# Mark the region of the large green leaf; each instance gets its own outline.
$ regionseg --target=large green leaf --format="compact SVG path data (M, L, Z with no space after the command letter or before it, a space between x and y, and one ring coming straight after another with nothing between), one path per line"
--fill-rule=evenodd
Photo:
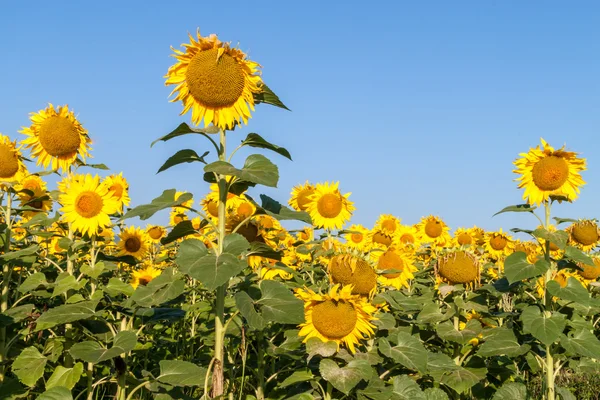
M242 180L271 187L276 187L279 177L278 167L264 156L259 154L254 154L247 157L242 169L236 168L228 162L222 161L217 161L209 164L204 167L204 172L211 172L224 175L235 176Z
M189 134L199 134L206 137L214 143L213 139L207 134L214 134L219 133L219 128L215 126L211 126L204 128L191 128L187 123L181 123L177 128L168 134L159 138L151 143L151 147L159 141L165 142L173 138L184 135Z
M185 282L180 277L182 275L173 273L173 268L169 267L164 270L160 275L152 280L145 286L138 286L131 297L136 303L144 307L149 307L162 304L175 298L182 294L185 288Z
M538 260L535 264L531 264L528 262L526 253L522 252L515 252L507 257L504 263L505 276L510 284L524 280L540 276L546 272L550 268L550 264L544 259Z
M256 330L262 330L266 325L264 318L256 311L254 300L244 291L241 291L235 294L235 301L238 308L242 316L246 319L248 323L250 328Z
M319 370L322 377L329 382L337 389L347 395L362 380L368 380L372 373L371 367L367 361L361 360L353 360L349 362L347 366L340 368L335 361L328 359L324 359L320 361Z
M532 206L528 204L520 204L518 205L508 206L504 208L498 212L493 215L494 216L504 213L509 212L532 212L537 208L534 206Z
M24 349L14 361L12 365L12 372L18 377L20 381L28 386L33 387L39 379L43 376L45 367L48 359L41 354L35 347L31 346Z
M59 275L56 279L52 296L53 297L59 296L66 293L71 290L78 290L86 284L87 280L84 279L80 281L77 281L76 277L66 272Z
M174 241L189 235L196 234L197 232L194 227L192 222L189 220L185 220L180 222L169 232L167 236L162 238L160 241L162 245L168 244Z
M564 300L571 301L584 306L590 304L590 295L588 292L578 280L572 277L568 277L567 284L564 288L560 286L560 284L554 280L549 281L547 284L547 289L550 294Z
M198 366L190 362L177 360L163 360L159 362L160 368L160 375L156 378L160 382L175 386L199 386L204 385L204 382L206 374L206 369Z
M60 365L58 365L46 383L46 389L50 389L54 387L59 386L65 387L70 390L75 386L80 379L83 372L83 365L80 361L74 365L74 368L66 368Z
M51 309L43 313L36 321L36 325L35 332L56 326L57 325L76 321L89 318L93 316L98 303L97 301L85 301L74 304L68 304L59 306Z
M159 173L168 169L173 166L178 165L184 163L201 162L205 164L207 163L204 159L209 153L208 151L204 152L202 156L199 156L194 150L190 149L183 149L176 152L173 156L169 157L165 163L160 167L157 173Z
M182 272L198 280L209 290L213 290L222 285L228 282L228 280L242 271L247 266L246 262L238 259L235 255L227 253L223 253L218 257L212 254L209 254L205 246L199 240L191 240L192 244L189 239L182 243L177 257L176 262Z
M564 257L571 260L575 262L575 263L580 262L584 264L593 266L595 265L591 257L590 257L577 248L571 246L567 246L566 248Z
M438 388L429 388L424 391L426 398L426 400L449 400L449 398L447 394L442 389Z
M284 388L291 385L298 383L302 383L307 382L314 379L314 376L310 370L306 369L301 369L294 372L283 381L279 386L280 388Z
M475 319L468 321L464 329L460 330L455 329L452 323L448 322L441 323L437 326L436 330L439 336L444 340L455 342L463 345L467 343L472 339L477 337L481 331L481 324Z
M465 392L479 382L485 379L487 371L485 368L466 368L460 367L453 370L443 376L441 382L459 393L463 393Z
M241 255L249 249L250 249L250 245L246 239L243 236L236 233L232 233L227 235L226 234L223 244L224 247L223 250L225 253L229 253L237 256Z
M451 371L460 368L456 364L454 360L447 355L442 353L438 353L428 352L427 359L427 365L428 373L434 378L436 382L440 382L443 375Z
M278 220L296 220L304 222L308 224L313 224L310 216L307 212L303 211L295 211L264 194L260 194L261 202L260 207L258 204L253 202L258 209L258 211L261 211L270 216Z
M159 211L165 209L177 206L193 198L191 193L183 193L175 200L176 189L164 190L160 196L152 200L151 204L140 205L128 211L122 218L123 220L135 217L139 217L141 220L145 220L149 218Z
M417 383L407 375L401 375L393 377L393 390L395 395L393 399L404 400L428 400L425 394Z
M568 232L560 230L552 232L543 228L539 228L533 231L532 235L540 239L546 240L557 246L561 250L565 249L569 236Z
M542 313L540 309L536 306L529 306L521 313L521 320L523 323L523 329L524 333L530 333L541 342L545 345L550 345L559 339L566 325L565 315L555 312L548 312Z
M526 385L522 383L512 382L508 382L504 384L497 390L492 400L529 400L529 398Z
M421 324L442 322L447 320L453 316L455 312L451 309L448 309L443 315L441 311L440 305L434 302L432 302L425 305L417 317L417 322Z
M399 332L397 336L397 344L393 348L386 338L381 338L379 344L379 351L384 355L403 365L407 368L412 370L416 370L422 373L425 373L427 369L427 362L428 353L421 342L415 337L406 332Z
M65 387L61 386L56 386L46 391L36 398L39 400L73 400L72 393L71 395L71 390Z
M49 284L46 280L46 276L41 272L35 272L35 273L26 278L19 287L19 292L26 293L33 290L37 289L41 286L46 286Z
M103 348L98 342L92 341L85 341L74 344L69 351L72 357L91 363L97 363L114 358L120 355L120 354L128 352L134 349L137 339L135 332L131 331L121 331L116 335L110 348Z
M336 342L332 341L323 342L320 338L312 337L306 343L306 349L308 356L308 360L309 360L316 355L320 355L322 357L329 357L335 354L338 350L338 346Z
M529 349L529 345L521 345L519 344L513 331L505 327L501 327L499 328L491 329L485 337L485 341L479 348L477 354L483 357L487 357L505 355L511 357L516 357L527 352Z
M130 284L124 282L117 278L110 278L108 285L103 289L111 296L116 296L122 294L127 296L131 296L135 290Z
M255 133L250 133L242 142L241 146L247 146L259 148L268 149L273 151L291 160L292 160L290 153L284 148L273 144L267 141L259 135Z
M21 250L8 252L2 255L0 255L0 258L7 261L12 260L16 260L20 258L25 256L29 256L34 254L38 251L39 247L38 245L30 245L30 246L26 248Z
M266 321L287 324L299 324L304 322L304 307L303 302L294 295L289 288L280 282L269 280L265 280L260 283L260 287L262 295L260 299L256 303L260 306L262 315Z
M565 350L571 354L594 358L595 359L600 360L600 342L596 336L588 330L582 329L576 332L568 334L570 336L562 335L561 334L560 343Z

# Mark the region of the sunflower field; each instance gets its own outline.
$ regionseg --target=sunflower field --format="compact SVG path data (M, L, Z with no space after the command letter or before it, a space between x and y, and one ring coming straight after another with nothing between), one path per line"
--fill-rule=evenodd
M565 147L555 148L544 140L514 160L514 172L524 203L497 209L521 214L524 228L488 232L476 226L450 228L440 216L428 215L415 225L404 225L398 215L384 213L369 227L350 223L355 206L339 182L306 182L293 188L289 199L274 199L260 193L260 186L276 187L279 177L277 165L263 154L252 154L242 161L235 157L240 148L258 148L263 153L291 159L290 152L253 132L242 138L236 129L248 124L257 104L288 108L263 81L261 64L250 60L244 52L212 35L205 37L199 33L172 54L176 61L164 76L174 102L180 102L191 119L154 142L183 141L191 135L205 139L205 148L184 148L166 160L158 172L195 162L210 192L199 200L190 193L169 189L146 205L129 198L129 185L124 174L106 172L105 164L88 164L93 139L68 106L49 106L30 115L17 140L0 134L0 264L2 268L0 307L0 399L66 400L71 399L247 399L362 399L381 400L508 399L598 399L600 384L599 296L600 256L594 254L600 240L597 220L556 217L562 203L577 201L587 161ZM169 214L169 224L139 223ZM56 187L49 187L49 177L59 176Z

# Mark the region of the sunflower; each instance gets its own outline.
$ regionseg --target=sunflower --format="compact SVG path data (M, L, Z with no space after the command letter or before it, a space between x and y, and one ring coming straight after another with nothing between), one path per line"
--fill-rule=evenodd
M391 215L387 214L382 214L378 219L375 224L375 225L371 231L370 235L372 243L376 246L380 244L386 247L390 246L395 240L400 229L401 224L399 219Z
M441 257L437 260L436 273L445 281L451 284L465 284L469 285L479 281L480 266L477 257L471 253L466 251L461 250L450 252Z
M417 226L400 225L397 236L398 240L398 245L401 247L410 247L414 249L418 249L421 244L421 239L419 231Z
M432 243L435 245L449 243L451 240L449 233L450 228L438 217L432 215L422 218L417 225L417 228L424 243Z
M600 276L600 257L595 255L592 259L594 265L589 265L582 263L577 263L580 268L577 272L579 276L586 280L586 284L588 282L596 281Z
M476 240L476 245L479 246L484 246L485 242L485 230L482 228L475 226L471 227L473 228L468 228L467 230L470 235Z
M112 196L116 198L120 205L120 211L123 211L124 206L129 206L130 202L129 192L129 185L124 176L123 178L122 173L110 175L106 178L104 182L111 192Z
M331 183L316 184L315 192L310 197L310 203L308 203L307 209L315 227L327 229L341 229L345 223L349 220L354 209L353 203L348 200L350 193L342 195L338 189L339 182Z
M368 238L369 230L361 225L355 225L350 226L347 230L348 233L343 237L347 240L345 244L350 248L362 251L368 251L370 247L368 242Z
M0 182L7 182L11 183L18 182L26 172L26 168L22 160L21 152L16 147L16 142L11 142L9 137L4 135L0 134Z
M371 253L372 257L376 258L377 267L380 272L378 280L383 286L391 286L399 290L403 287L409 287L408 281L414 278L413 272L418 271L414 264L414 256L412 252L405 250L408 248L398 249L391 247L381 253Z
M256 213L256 207L243 195L241 196L236 196L234 201L227 205L234 217L238 217L243 220L250 217Z
M314 240L314 229L311 227L306 227L301 230L297 232L296 237L298 241L305 242L310 242Z
M311 200L311 196L315 193L316 187L307 181L306 180L305 184L294 186L291 193L291 197L288 203L291 207L297 211L306 211Z
M293 273L288 269L295 269L295 266L293 262L285 263L291 259L284 259L283 256L281 261L279 261L265 257L254 255L247 256L247 263L254 271L258 273L261 279L266 280L273 280L278 277L285 280L291 279L293 277Z
M320 295L309 289L296 289L296 296L304 301L305 322L300 325L299 336L304 337L303 342L307 342L311 337L318 337L322 342L333 341L339 346L343 343L351 353L355 353L355 348L360 342L374 335L374 325L370 322L376 318L372 315L378 310L363 297L358 295L352 295L352 286L346 286L340 289L340 285L333 285L328 294Z
M100 184L100 179L97 175L93 177L89 174L86 175L76 176L66 182L62 187L65 191L59 195L59 201L63 206L61 210L65 221L71 224L71 228L84 234L93 235L97 234L100 229L107 227L111 225L109 215L115 213L118 209L118 203L111 194L107 186Z
M146 228L146 232L150 241L154 242L155 243L159 243L160 241L166 234L167 233L165 228L159 225L148 225Z
M585 251L589 251L598 245L600 238L600 231L597 222L594 220L579 220L566 229L569 234L569 243Z
M22 143L31 150L31 155L37 159L37 165L42 165L46 169L49 165L53 171L61 169L66 172L79 155L84 162L89 155L91 141L86 130L76 118L73 111L69 111L68 106L59 106L56 110L51 103L47 108L31 114L32 125L28 128L23 128L20 132L28 136Z
M29 209L23 212L23 216L24 220L28 220L40 212L47 212L52 209L52 201L45 189L38 187L37 188L24 190L19 193L20 205Z
M29 190L33 192L36 189L40 189L47 190L47 185L45 181L41 177L37 175L27 175L21 179L15 187L18 191Z
M250 110L254 111L254 95L260 93L262 83L258 63L246 59L246 55L239 49L231 48L229 43L220 42L215 34L203 38L197 31L197 41L190 34L190 43L182 45L186 51L172 49L175 53L173 57L177 59L177 63L168 69L165 85L176 85L170 96L177 93L172 102L181 100L184 107L181 116L192 109L192 120L197 126L203 121L206 126L213 124L222 129L232 129L243 121L246 125L251 115Z
M519 188L525 188L523 199L533 205L538 205L546 201L552 196L566 197L570 202L578 198L579 188L585 184L579 172L586 170L586 159L576 157L578 153L565 151L564 146L557 151L541 138L542 149L539 145L535 148L531 148L529 152L520 154L522 158L515 160L514 165L518 168L512 172L522 175L517 179Z
M145 286L155 278L161 275L162 271L159 269L155 268L151 265L146 265L145 268L138 270L132 271L131 284L134 289L141 285L141 286Z
M130 255L138 259L144 258L148 252L149 248L149 239L147 233L142 229L131 226L131 227L124 229L119 235L120 240L117 244L118 252L118 256Z
M352 294L356 294L364 296L368 296L373 295L377 287L377 275L374 269L367 260L359 256L351 254L337 254L329 260L328 269L330 274L330 278L333 283L345 285L352 285Z
M466 246L475 247L478 239L474 236L474 232L469 228L457 228L454 234L454 244L458 247L462 246Z
M503 232L501 228L496 232L487 232L485 235L485 243L484 247L490 256L496 259L502 258L511 254L514 248L514 245L512 237L506 233Z

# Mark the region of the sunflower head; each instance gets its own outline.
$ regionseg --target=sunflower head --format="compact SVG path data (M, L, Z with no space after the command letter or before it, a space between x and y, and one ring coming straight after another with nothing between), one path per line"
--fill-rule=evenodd
M451 252L438 259L436 268L438 275L446 281L452 284L471 284L477 282L479 279L479 261L474 255L466 251L459 251Z
M556 150L541 138L541 147L531 148L529 152L521 154L522 158L518 159L513 163L517 168L513 171L521 176L515 180L519 181L518 187L525 189L523 197L529 204L538 205L548 200L552 197L563 197L571 201L575 200L578 196L580 189L585 183L579 172L586 170L586 160L578 157L578 153L566 151L563 148Z
M577 271L580 276L586 280L596 281L600 276L600 256L593 256L592 258L594 265L589 265L582 263L578 263L578 266L582 269Z
M449 242L451 238L448 232L450 229L443 220L436 216L430 215L431 216L423 217L417 225L419 232L423 242L436 244L441 243L443 244Z
M310 197L310 201L307 208L315 227L326 229L341 229L350 218L354 209L353 203L348 200L350 193L345 194L341 194L338 188L340 182L330 183L327 182L322 184L317 184L315 191Z
M412 248L406 247L399 249L391 247L382 252L372 252L371 256L377 264L377 268L379 272L378 281L385 286L392 286L399 290L403 287L409 287L409 280L415 278L413 274L417 269L414 265L414 253Z
M485 236L485 249L491 257L497 259L502 258L508 255L513 252L514 246L514 242L511 236L501 230L494 232L487 232Z
M334 284L353 285L352 294L367 296L375 292L377 285L377 276L374 269L367 260L357 255L351 254L338 254L331 258L328 265L331 280Z
M166 229L163 227L159 225L148 225L146 228L146 232L148 236L148 237L152 242L157 243L166 235Z
M344 344L351 353L355 353L355 348L361 341L374 335L374 326L371 321L376 318L372 315L378 310L362 296L352 294L352 286L346 286L342 288L338 285L334 285L328 294L320 295L309 289L300 289L296 290L296 296L304 301L305 321L300 327L299 336L304 337L303 342L313 337L319 338L322 342L333 341L338 345Z
M469 228L470 229L462 228L458 228L454 233L454 242L457 247L464 246L471 246L473 247L477 245L477 240L473 234L473 231Z
M348 233L343 237L346 239L346 244L349 248L364 251L368 251L370 247L367 239L369 230L361 225L351 225L347 230Z
M135 289L139 286L145 286L157 277L161 275L162 271L159 269L153 267L155 266L145 264L145 266L143 269L132 271L131 284Z
M20 131L28 137L22 141L25 147L30 149L33 157L37 159L37 165L42 165L45 169L49 166L54 170L61 169L66 172L79 155L84 162L89 155L91 140L88 133L66 105L55 108L51 103L47 108L31 114L32 125Z
M589 251L598 245L600 238L600 230L596 221L594 220L581 220L574 223L566 229L569 234L569 242L573 245L585 251Z
M120 206L120 210L123 211L124 206L129 206L130 202L129 191L129 185L126 179L122 176L122 172L118 174L114 174L109 176L105 179L104 183L109 189L113 196L118 202Z
M149 239L147 233L143 229L130 226L132 227L125 228L119 236L120 240L117 244L118 254L120 256L130 255L139 259L143 259L149 251Z
M401 225L398 231L397 238L397 242L399 247L409 247L414 249L418 249L421 244L421 239L419 230L417 226Z
M206 126L213 124L222 129L232 129L242 122L247 123L255 104L254 96L262 92L261 86L263 85L260 75L260 65L255 62L248 60L246 55L240 50L218 40L216 35L202 37L198 30L196 39L190 34L190 43L183 44L184 51L172 49L177 62L168 69L165 85L176 85L171 94L176 94L172 101L182 101L183 107L182 115L192 109L192 121L197 125L203 121Z
M21 152L16 148L16 142L11 142L8 136L0 134L0 182L7 182L12 183L19 182L26 174L26 168L22 160Z
M290 200L289 199L288 203L291 207L297 211L307 211L308 205L311 201L311 196L315 193L316 187L307 181L303 184L299 185L293 187Z

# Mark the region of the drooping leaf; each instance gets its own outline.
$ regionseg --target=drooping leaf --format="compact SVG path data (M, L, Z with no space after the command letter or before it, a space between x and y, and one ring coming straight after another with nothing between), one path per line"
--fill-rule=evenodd
M152 200L151 204L140 205L128 211L122 218L123 220L135 217L139 217L142 221L148 219L158 211L180 205L193 198L191 193L183 193L175 200L176 189L164 190L160 196Z
M427 369L430 375L434 378L436 382L440 382L443 375L455 369L457 369L460 367L447 355L442 353L438 353L428 352L427 359Z
M123 294L127 296L131 296L135 289L129 284L124 282L117 278L110 278L108 285L103 289L111 296L116 296L120 294Z
M568 335L561 335L560 344L564 347L566 351L574 355L578 355L586 357L590 357L595 359L600 360L600 342L596 336L588 330L582 329Z
M478 336L481 331L481 324L477 320L471 319L466 325L464 329L460 330L455 329L452 323L448 322L441 323L437 326L436 330L439 336L444 340L455 342L463 345L467 343L472 339Z
M85 341L74 344L69 351L72 357L91 363L97 363L111 359L116 357L123 353L129 352L134 349L137 341L137 337L134 331L121 331L116 335L110 348L103 348L98 342L92 341Z
M46 383L46 389L50 389L54 387L59 386L65 387L70 390L75 386L80 379L83 372L83 365L81 362L77 362L73 368L66 368L60 365L58 365Z
M539 308L535 306L529 306L521 313L521 320L523 323L523 329L524 333L530 333L545 345L550 345L559 339L566 325L565 315L557 312L545 312L543 315Z
M37 289L41 286L47 286L48 284L45 274L41 272L35 272L35 273L26 278L19 287L19 291L22 293L26 293Z
M263 103L272 105L290 111L290 109L286 106L284 104L279 98L266 84L262 83L260 87L261 91L258 93L254 93L253 95L255 103L258 104Z
M285 388L285 387L293 385L297 383L302 383L307 382L314 379L314 376L310 370L306 369L303 369L295 371L282 382L279 386L281 388Z
M518 251L512 254L507 257L504 263L505 276L510 284L524 280L537 277L542 275L550 268L550 264L544 259L538 260L535 264L531 264L528 262L526 253Z
M333 355L337 352L338 347L336 342L330 341L324 342L318 338L312 336L306 343L306 349L308 356L308 360L309 360L316 355L320 355L322 357L329 357Z
M173 138L184 135L189 134L199 134L207 138L212 141L212 138L207 134L214 134L219 133L219 128L215 126L211 126L204 128L191 128L187 123L181 123L177 128L168 134L157 139L151 143L151 147L159 141L165 142Z
M426 396L423 392L418 384L412 379L406 375L401 375L393 377L393 391L396 396L394 398L401 400L427 400Z
M190 149L183 149L176 152L173 156L169 157L165 163L161 166L157 172L157 174L170 168L173 166L185 163L200 162L206 164L206 162L204 159L209 153L208 151L204 152L202 156L199 156L194 150Z
M559 283L554 280L549 281L547 284L547 289L550 294L564 300L571 301L584 306L590 304L590 295L587 289L576 279L572 277L568 277L567 284L563 289Z
M241 315L245 318L248 323L250 328L254 330L262 330L266 325L264 319L256 310L254 301L245 291L240 291L234 295L236 305L239 310Z
M93 316L98 303L97 301L84 301L74 304L69 304L63 305L50 309L42 314L36 321L36 325L35 332L56 326L57 325L76 321L89 318Z
M371 367L367 361L361 360L355 360L351 361L344 367L340 368L335 361L328 359L324 359L320 361L319 369L320 373L323 378L344 394L348 395L353 388L362 380L368 380L372 372Z
M594 266L595 265L591 257L590 257L577 248L571 246L567 246L566 248L564 257L571 260L576 263L580 262L586 265Z
M241 255L250 248L250 245L246 239L242 235L235 233L230 234L226 235L223 243L224 249L222 250L226 253L229 253L237 256Z
M198 366L190 362L177 360L163 360L159 362L160 368L160 375L156 378L160 382L175 386L202 386L204 383L206 373L206 369Z
M273 144L267 141L259 135L255 133L250 133L242 142L241 146L247 146L259 148L268 149L273 151L291 160L292 160L290 153L284 148Z
M174 299L182 294L185 288L185 282L180 278L182 275L173 273L173 268L169 267L162 271L160 275L152 280L145 286L138 286L131 297L132 300L144 307L149 307L162 304Z
M493 215L494 216L504 213L509 212L532 212L537 208L534 206L532 206L528 204L518 204L520 205L515 205L506 207L501 210Z
M182 272L185 273L201 282L208 290L213 290L227 282L231 278L241 272L246 266L246 262L239 259L234 254L223 253L218 257L209 253L201 242L197 240L193 240L193 244L187 240L182 243L176 262Z
M543 228L539 228L534 230L532 234L536 237L540 239L546 240L555 245L561 250L565 249L569 236L569 234L565 231L561 230L553 232L547 230Z
M14 361L12 365L12 371L19 379L23 383L28 386L33 387L39 379L43 376L45 367L48 359L41 354L35 347L31 346L24 349Z
M451 371L442 377L441 382L459 393L463 393L465 392L479 382L485 379L487 371L485 368L466 368L460 367Z
M0 255L0 258L6 260L4 261L14 260L18 259L22 257L31 255L35 254L38 250L39 249L39 245L31 245L26 248L21 250L20 250L8 252L2 255Z

